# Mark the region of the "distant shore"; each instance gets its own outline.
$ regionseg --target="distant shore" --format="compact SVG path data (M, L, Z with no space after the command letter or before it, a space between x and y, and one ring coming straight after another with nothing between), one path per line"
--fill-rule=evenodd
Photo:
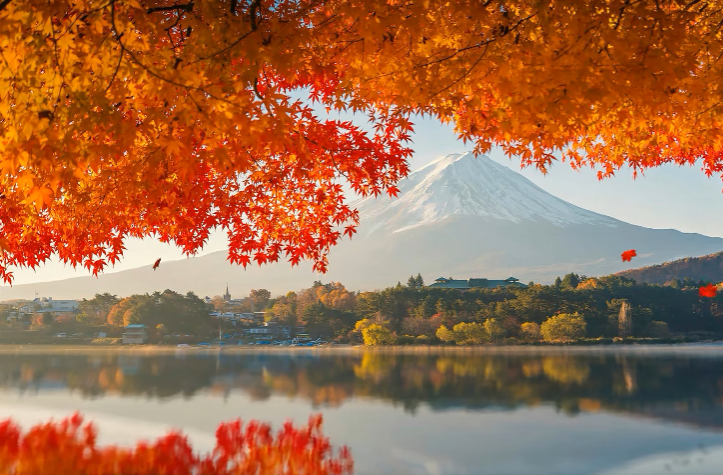
M517 345L497 346L491 345L469 346L391 346L369 347L361 345L344 345L309 347L270 347L256 348L248 347L182 348L164 345L31 345L0 345L0 355L19 354L78 354L111 353L145 355L180 354L238 354L253 353L296 354L300 353L337 354L369 353L390 354L517 354L552 353L644 353L648 354L676 352L714 354L723 354L723 342L701 342L695 343L661 344L611 344L590 346L586 345Z

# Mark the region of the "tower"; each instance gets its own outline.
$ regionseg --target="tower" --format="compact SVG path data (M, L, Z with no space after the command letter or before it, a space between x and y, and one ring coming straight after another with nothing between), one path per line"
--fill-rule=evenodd
M224 295L223 296L223 300L227 302L231 300L231 296L229 292L228 285L227 283L226 291Z

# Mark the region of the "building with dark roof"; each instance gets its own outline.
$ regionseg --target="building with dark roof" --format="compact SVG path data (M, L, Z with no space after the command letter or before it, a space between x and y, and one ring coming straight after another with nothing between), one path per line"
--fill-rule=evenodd
M434 283L429 285L430 288L441 288L463 290L468 290L476 288L485 288L490 289L508 287L519 287L523 288L527 286L514 277L510 277L504 280L492 280L484 278L471 278L467 280L440 277L436 279Z

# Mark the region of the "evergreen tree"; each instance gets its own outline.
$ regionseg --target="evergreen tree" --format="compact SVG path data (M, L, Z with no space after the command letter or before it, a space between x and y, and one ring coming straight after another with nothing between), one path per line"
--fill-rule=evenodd
M568 273L570 274L565 275L562 281L563 286L567 288L574 289L578 286L580 282L580 278L577 274L573 273Z

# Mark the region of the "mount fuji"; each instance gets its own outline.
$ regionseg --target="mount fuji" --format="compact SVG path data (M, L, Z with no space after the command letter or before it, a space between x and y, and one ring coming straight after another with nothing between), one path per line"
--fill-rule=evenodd
M546 192L519 174L483 156L476 157L469 153L447 155L412 173L398 184L401 192L398 198L365 198L352 203L360 210L361 224L353 239L343 241L330 252L329 272L325 275L314 274L309 263L293 268L286 262L246 269L228 264L225 251L194 258L167 262L153 273L151 266L92 277L82 277L58 281L3 287L0 291L0 299L31 298L35 293L58 298L92 297L95 293L109 292L120 296L171 289L181 292L193 291L202 296L222 294L227 282L233 295L246 295L251 288L265 288L276 294L308 287L316 280L340 281L353 290L366 290L390 286L420 272L428 283L439 276L460 278L481 277L500 279L513 276L524 282L551 282L556 277L571 272L589 275L601 275L689 256L699 256L723 250L723 239L665 229L650 229L630 224L577 207ZM633 264L621 262L620 253L631 248L639 252Z

